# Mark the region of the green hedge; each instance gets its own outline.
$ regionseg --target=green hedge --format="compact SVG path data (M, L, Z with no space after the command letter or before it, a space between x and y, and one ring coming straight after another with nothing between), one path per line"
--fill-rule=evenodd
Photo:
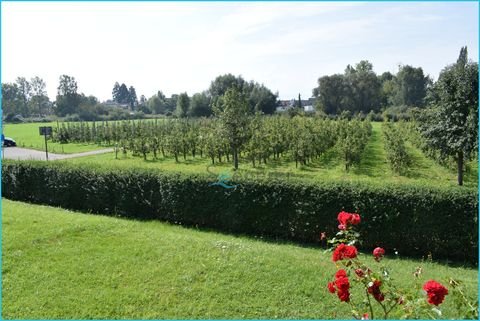
M407 186L373 186L340 182L307 183L299 181L265 180L240 180L234 183L239 185L235 190L210 185L216 178L208 175L193 175L169 174L143 169L120 170L56 163L6 161L2 167L2 196L10 199L50 205L77 210L143 219L158 219L178 224L213 228L224 231L304 242L319 242L319 232L326 231L331 236L336 230L336 217L339 210L358 211L362 217L360 228L363 240L362 248L366 250L382 245L391 254L395 248L401 256L425 256L430 252L434 259L449 259L476 263L478 259L478 192L472 189Z

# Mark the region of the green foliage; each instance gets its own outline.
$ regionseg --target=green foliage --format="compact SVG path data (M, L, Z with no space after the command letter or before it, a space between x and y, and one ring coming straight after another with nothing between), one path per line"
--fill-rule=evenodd
M354 165L360 163L361 157L371 134L372 128L370 122L367 120L363 121L355 120L349 121L345 119L338 120L338 134L336 147L341 155L345 163L345 170L347 171Z
M240 91L234 87L227 90L220 101L220 104L214 105L214 111L220 122L222 130L222 134L226 139L232 151L234 162L234 168L238 170L238 156L239 150L243 145L247 141L248 137L245 131L249 123L249 107L245 95Z
M431 107L421 114L418 128L428 147L439 153L439 157L444 159L451 157L457 161L458 169L458 184L463 185L464 160L473 158L478 152L478 64L468 62L466 48L462 48L457 63L446 67L441 73L432 90Z
M37 76L28 81L25 77L18 77L15 83L2 83L2 104L3 114L12 117L16 115L21 115L24 117L28 117L34 115L46 115L51 113L51 104L46 92L46 85L43 79L42 79Z
M75 77L73 77L66 75L62 75L59 80L58 93L56 97L55 114L59 116L64 116L70 114L74 114L77 110L80 103L80 95L77 93L78 87Z
M403 135L402 130L397 127L394 123L390 122L383 122L382 127L383 133L385 138L384 147L387 153L387 158L390 165L393 171L399 174L403 174L406 170L411 164L411 159L407 152L405 145L405 135Z
M426 91L431 82L431 78L424 76L422 67L416 68L407 65L399 67L398 73L394 75L389 72L385 72L381 75L377 76L373 70L373 65L364 59L354 66L348 65L344 73L324 76L318 79L318 87L313 89L313 94L317 99L316 108L328 114L339 114L345 111L349 111L353 113L361 112L366 114L372 111L379 112L381 107L386 108L390 106L396 106L403 105L411 107L415 106L419 107L424 106L424 100L426 96Z
M205 94L207 93L197 93L193 95L191 99L190 104L189 116L194 117L207 117L212 115L212 111L210 103L210 98Z
M326 231L331 236L335 231L327 228L340 209L359 212L362 216L361 230L364 248L384 247L387 251L393 253L395 248L401 255L426 256L429 252L436 258L470 261L475 264L478 260L478 192L474 190L394 185L376 186L343 182L308 182L297 180L260 179L256 180L235 178L231 182L240 185L233 191L209 185L217 179L209 175L189 175L161 173L157 170L119 169L72 165L64 163L22 162L4 161L2 169L2 196L12 199L84 211L144 219L157 219L177 223L214 228L224 231L304 242L318 242L320 233Z
M190 99L187 93L183 93L179 95L176 106L176 112L178 117L182 118L186 117L189 111L190 103Z
M396 93L392 100L395 105L403 105L413 107L423 107L425 104L424 98L426 97L426 92L430 79L424 75L423 70L421 67L416 68L408 65L404 65L400 67L396 77Z
M240 92L246 97L248 104L251 113L257 112L261 112L265 114L272 114L275 112L277 95L274 95L268 88L253 81L247 82L240 76L235 76L231 74L224 74L226 75L221 75L211 82L208 92L207 92L211 99L212 109L219 105L223 95L230 89L234 88Z

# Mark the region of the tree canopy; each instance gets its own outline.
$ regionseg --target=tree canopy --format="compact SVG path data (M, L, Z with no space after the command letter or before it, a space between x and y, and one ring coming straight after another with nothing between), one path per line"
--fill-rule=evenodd
M457 162L458 180L459 185L463 185L464 160L473 157L478 151L478 63L468 61L467 48L463 47L456 63L448 66L441 71L438 81L433 85L429 108L422 113L419 120L419 129L428 147L438 152L441 158L451 157Z

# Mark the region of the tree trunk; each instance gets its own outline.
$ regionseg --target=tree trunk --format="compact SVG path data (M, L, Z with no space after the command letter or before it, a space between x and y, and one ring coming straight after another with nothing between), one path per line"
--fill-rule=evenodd
M237 170L238 168L238 152L236 148L234 148L233 151L234 165L234 169Z
M463 152L458 152L457 157L458 157L457 160L458 178L458 185L461 186L463 185L463 166L464 168L463 161Z

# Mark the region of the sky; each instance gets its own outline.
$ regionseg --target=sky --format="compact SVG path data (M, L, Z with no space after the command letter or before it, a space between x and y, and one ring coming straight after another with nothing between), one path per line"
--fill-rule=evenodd
M111 98L114 82L135 87L138 97L143 94L148 98L160 90L167 96L184 92L190 95L206 90L216 76L229 73L261 83L278 94L280 99L292 99L301 94L303 100L310 97L319 77L343 72L348 64L354 65L362 60L369 60L378 74L388 71L396 73L400 64L420 67L435 80L444 66L456 62L461 46L467 46L470 59L478 61L479 13L478 2L218 2L29 2L1 2L1 83L13 82L20 76L29 79L38 76L46 80L49 99L55 99L59 78L63 74L75 77L79 92L97 97L101 102Z

